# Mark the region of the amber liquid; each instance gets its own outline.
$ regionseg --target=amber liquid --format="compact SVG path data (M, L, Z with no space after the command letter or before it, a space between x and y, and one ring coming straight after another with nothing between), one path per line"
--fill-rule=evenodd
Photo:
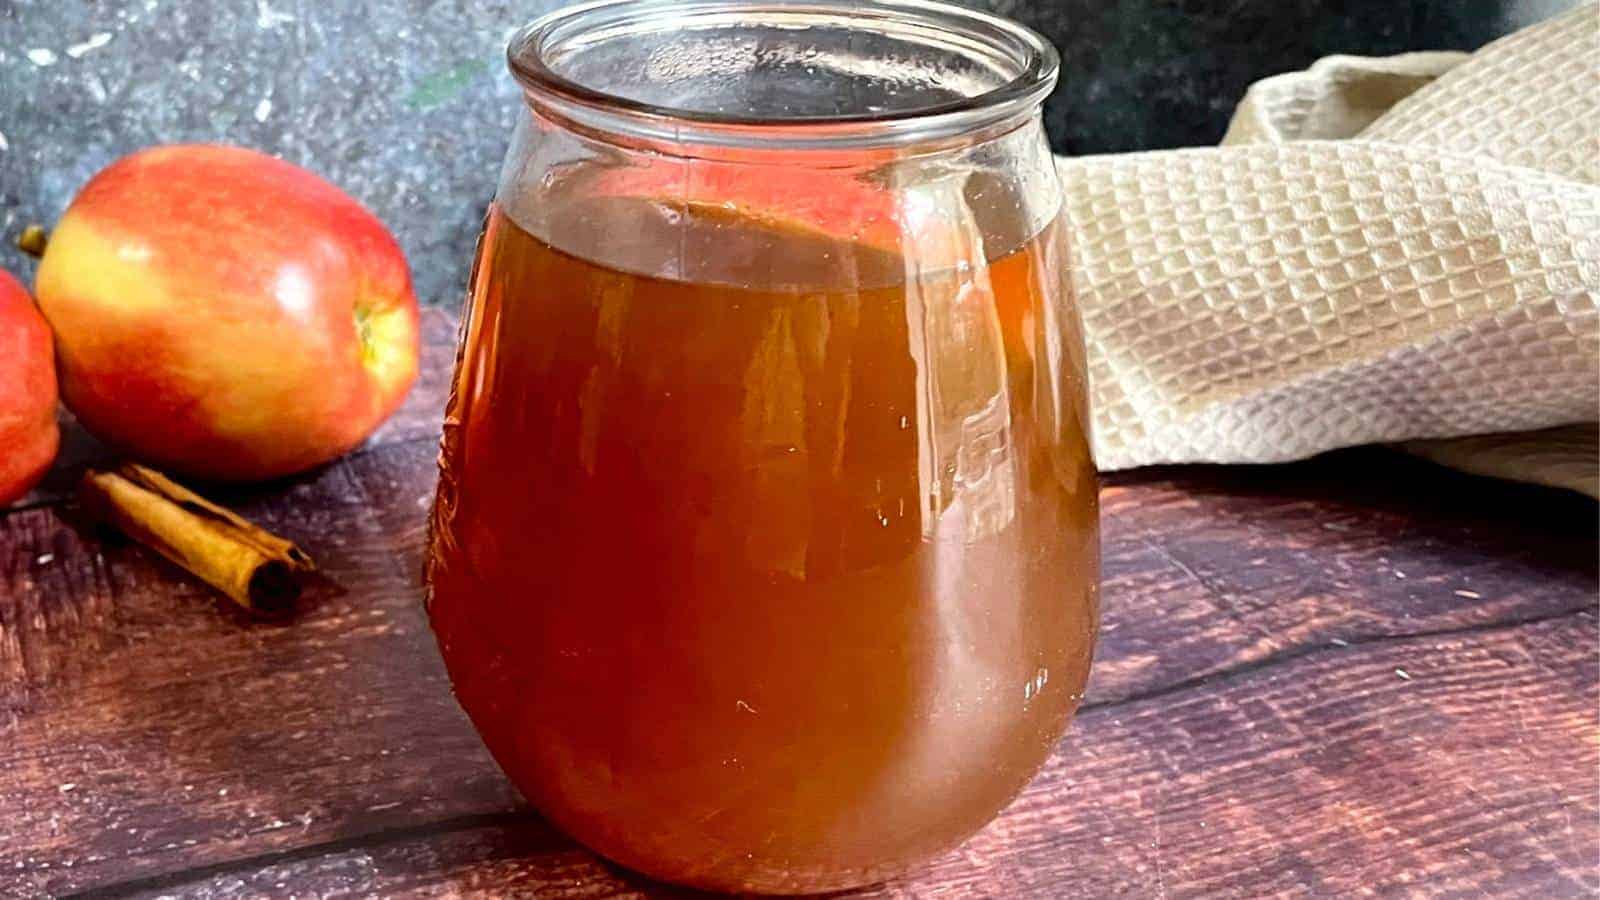
M495 210L483 239L446 430L433 538L431 617L456 693L504 770L544 815L601 854L656 877L705 887L782 892L836 888L885 878L968 837L997 813L1042 766L1080 700L1097 628L1097 487L1085 432L1082 346L1051 228L998 257L931 272L904 256L717 210L661 215L642 201L604 201L582 210L551 232L576 252L558 251ZM700 249L662 278L600 265L669 238Z

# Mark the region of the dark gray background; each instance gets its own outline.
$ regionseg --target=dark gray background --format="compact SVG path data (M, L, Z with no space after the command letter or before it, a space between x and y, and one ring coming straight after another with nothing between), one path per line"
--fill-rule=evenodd
M504 72L502 51L510 30L563 0L0 0L0 266L31 280L33 267L10 244L27 222L53 224L80 185L98 169L140 146L177 141L226 141L269 151L318 171L370 206L392 227L408 253L423 302L455 302L461 294L476 232L516 113L517 93ZM1565 0L969 0L1030 24L1050 37L1063 52L1063 77L1045 115L1056 150L1077 154L1215 143L1246 86L1258 77L1298 68L1330 53L1388 54L1413 49L1468 49L1572 5Z

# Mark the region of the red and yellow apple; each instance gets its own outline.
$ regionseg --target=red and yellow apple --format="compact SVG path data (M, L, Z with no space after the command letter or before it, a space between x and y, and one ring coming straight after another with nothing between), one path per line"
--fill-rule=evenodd
M156 147L125 157L96 175L75 198L50 239L36 281L38 304L54 331L63 401L89 431L118 450L174 472L215 480L255 480L287 475L330 461L357 446L397 409L418 373L418 309L406 261L394 238L370 212L329 182L292 164L246 149L210 145Z
M0 270L0 506L15 501L34 486L53 462L60 441L56 417L57 384L49 329L22 285L6 272Z

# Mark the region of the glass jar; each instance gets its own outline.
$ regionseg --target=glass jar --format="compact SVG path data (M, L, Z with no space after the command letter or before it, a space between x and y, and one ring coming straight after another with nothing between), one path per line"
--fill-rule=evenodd
M716 889L783 893L835 889L883 879L960 842L990 820L1043 765L1081 699L1097 629L1097 478L1090 456L1082 336L1067 276L1059 187L1039 116L1057 73L1056 53L1034 32L984 13L915 0L626 0L583 6L543 18L514 37L508 57L527 98L480 245L445 426L432 531L430 617L457 696L508 776L550 820L602 855L660 879Z

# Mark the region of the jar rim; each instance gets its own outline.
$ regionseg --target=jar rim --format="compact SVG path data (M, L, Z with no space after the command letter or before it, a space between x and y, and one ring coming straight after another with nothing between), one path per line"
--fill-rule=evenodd
M889 146L962 135L1033 113L1055 86L1060 66L1057 50L1035 30L1004 17L938 0L593 0L542 16L513 34L507 48L508 67L531 100L587 127L644 139L723 146L781 146L787 148ZM714 21L717 16L738 16L741 25L753 19L816 16L846 27L883 33L892 28L914 28L949 39L944 48L969 53L971 61L1004 62L1009 69L1004 80L966 96L896 109L852 110L819 115L734 112L658 104L626 96L567 76L551 63L552 57L574 44L660 31L667 26Z

